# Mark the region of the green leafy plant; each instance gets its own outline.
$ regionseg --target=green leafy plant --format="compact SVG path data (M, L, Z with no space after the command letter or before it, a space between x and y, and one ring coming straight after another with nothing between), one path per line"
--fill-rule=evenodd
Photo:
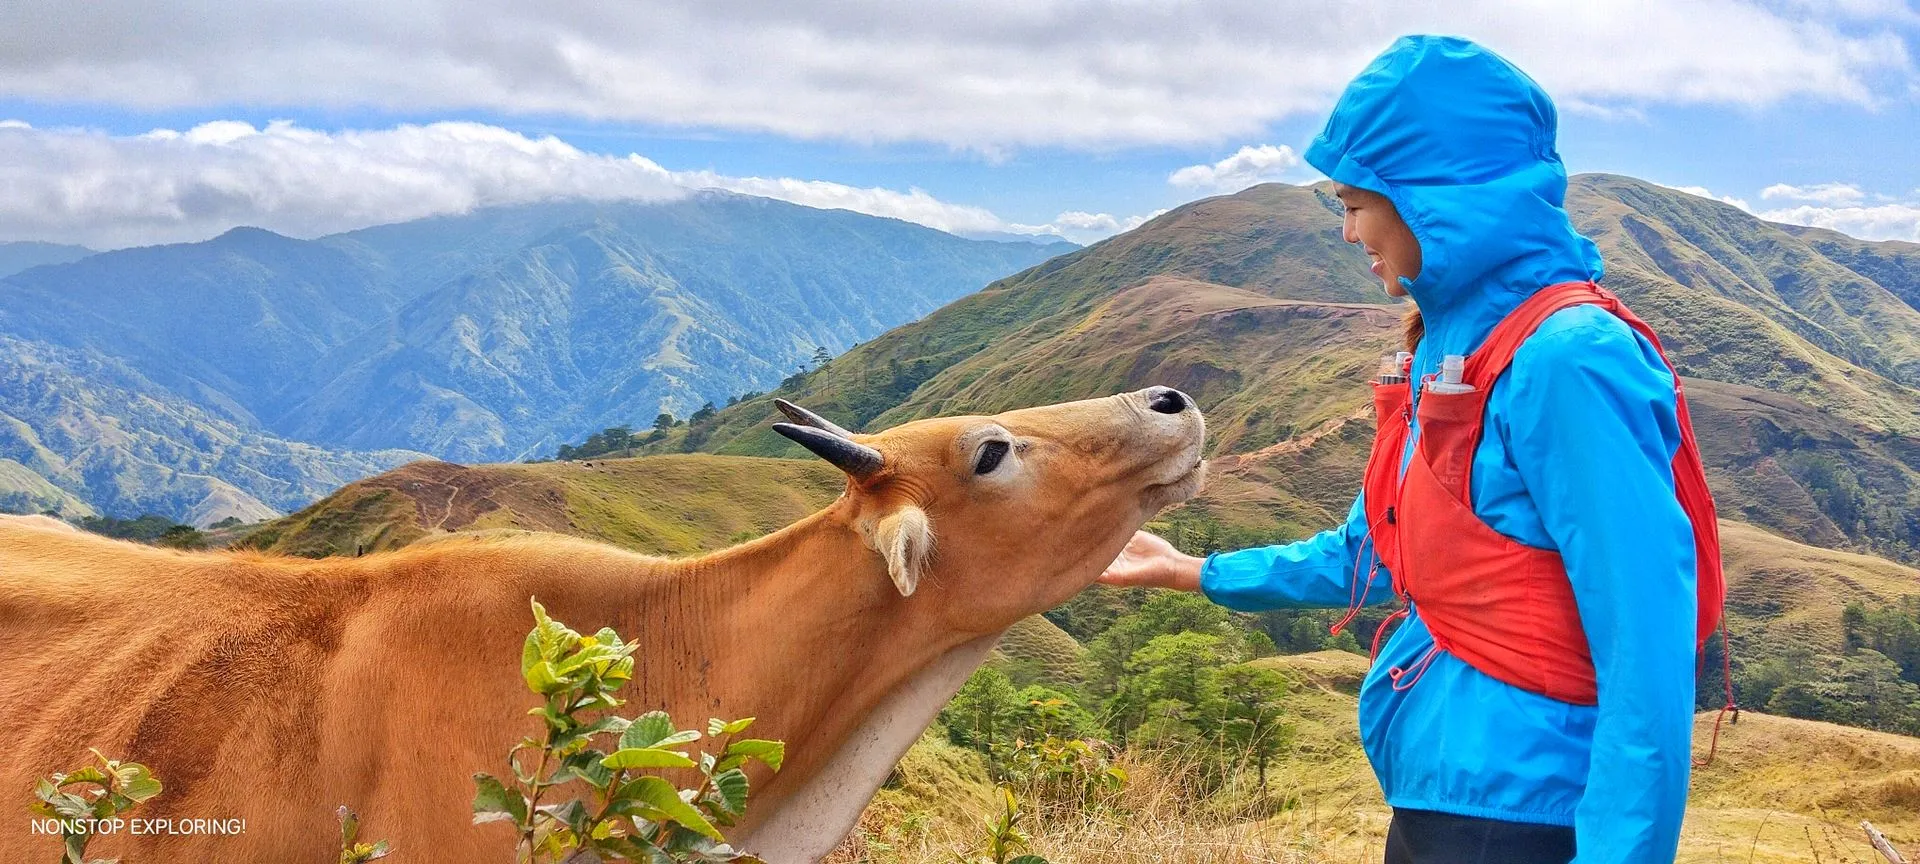
M335 810L341 824L341 847L338 864L364 864L387 856L391 851L390 844L383 840L371 844L358 842L359 823L357 815L344 804Z
M994 815L985 817L986 834L982 847L974 857L956 856L957 864L1049 864L1045 858L1034 854L1014 855L1030 845L1030 838L1019 826L1025 815L1014 792L1009 787L1001 786L1002 809Z
M718 751L692 756L683 748L703 738L699 731L677 729L667 713L657 710L629 720L607 712L623 704L614 694L632 675L637 644L624 642L609 628L584 636L549 618L539 602L531 603L536 623L523 646L522 673L528 687L545 701L528 713L540 718L545 732L524 739L507 754L514 781L509 784L483 772L475 775L474 823L507 821L517 829L519 862L632 860L650 863L759 861L725 843L720 828L732 826L744 813L750 789L744 766L755 760L778 772L785 756L782 742L738 737L754 719L710 720L706 732ZM578 781L591 789L588 799L544 800L551 791ZM693 789L683 789L656 771L692 769L702 779Z
M57 820L64 847L60 864L115 864L114 859L85 859L85 849L102 821L111 820L160 794L163 785L140 763L110 760L97 750L90 750L100 763L98 767L90 765L68 773L57 773L36 783L36 802L30 806L35 814Z
M1108 754L1112 745L1096 740L1049 736L1036 740L1017 739L1007 758L1010 776L1042 801L1080 808L1099 807L1126 784L1128 777L1123 769L1112 764Z

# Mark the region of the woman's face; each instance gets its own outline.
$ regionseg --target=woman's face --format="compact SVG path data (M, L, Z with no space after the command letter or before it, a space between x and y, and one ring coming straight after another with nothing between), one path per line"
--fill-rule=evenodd
M1418 278L1422 264L1421 251L1417 240L1388 198L1381 194L1336 182L1335 193L1344 206L1343 238L1348 242L1360 244L1372 263L1371 272L1381 279L1387 293L1395 297L1405 296L1406 292L1398 279L1403 276L1410 280Z

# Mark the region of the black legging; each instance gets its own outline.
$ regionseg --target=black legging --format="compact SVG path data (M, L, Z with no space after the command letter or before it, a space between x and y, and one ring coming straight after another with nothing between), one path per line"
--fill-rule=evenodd
M1437 812L1395 808L1386 843L1385 864L1567 864L1575 855L1574 833L1571 828L1467 817Z

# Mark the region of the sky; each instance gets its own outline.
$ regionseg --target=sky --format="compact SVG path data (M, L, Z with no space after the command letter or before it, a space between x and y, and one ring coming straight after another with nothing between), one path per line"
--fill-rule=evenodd
M1864 238L1920 241L1920 13L1910 0L1381 0L1365 3L1288 0L697 0L574 0L561 4L484 0L11 0L0 7L0 240L43 240L104 248L205 239L240 224L306 237L479 207L567 197L664 201L709 186L910 220L955 233L1054 234L1085 243L1120 232L1181 203L1262 182L1319 180L1297 157L1321 127L1341 87L1397 36L1418 31L1468 36L1502 53L1538 80L1560 105L1559 149L1571 172L1618 172L1723 200L1773 220L1824 226Z

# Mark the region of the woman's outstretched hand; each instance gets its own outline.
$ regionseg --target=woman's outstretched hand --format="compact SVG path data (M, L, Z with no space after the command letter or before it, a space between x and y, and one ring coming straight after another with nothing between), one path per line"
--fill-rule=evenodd
M1137 531L1120 554L1098 579L1100 583L1122 587L1155 587L1196 592L1200 590L1200 575L1204 559L1181 553L1166 540L1146 531Z

